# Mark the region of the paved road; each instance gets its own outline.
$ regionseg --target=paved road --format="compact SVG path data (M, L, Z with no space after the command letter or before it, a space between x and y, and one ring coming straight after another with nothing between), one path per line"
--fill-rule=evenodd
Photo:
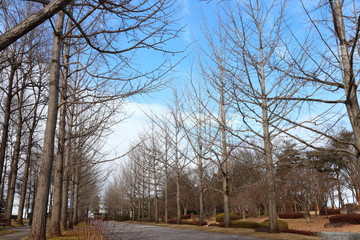
M243 240L267 240L269 239L236 235L230 234L218 233L197 231L193 230L171 228L158 226L137 224L119 223L108 223L104 222L102 226L98 227L102 229L103 234L107 237L113 240L179 240Z
M30 230L30 226L26 225L28 226L18 227L11 228L12 232L13 230L14 232L8 234L0 235L0 239L3 240L20 240L25 237L28 236Z

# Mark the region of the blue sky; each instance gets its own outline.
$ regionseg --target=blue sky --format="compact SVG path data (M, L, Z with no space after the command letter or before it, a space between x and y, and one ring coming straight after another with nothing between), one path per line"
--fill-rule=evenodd
M114 133L107 139L106 149L111 150L116 148L116 154L121 154L127 151L131 143L136 141L139 135L143 130L146 124L146 114L143 112L149 113L153 112L161 114L167 111L166 106L172 98L172 91L171 86L179 90L185 86L189 78L192 67L196 68L199 48L207 45L206 41L203 36L204 21L209 31L216 31L217 25L217 17L218 11L221 7L216 0L210 2L195 0L179 0L178 3L181 7L179 9L177 18L181 19L178 26L185 26L184 31L181 33L179 38L173 41L168 45L168 49L175 51L181 50L188 47L184 53L177 54L171 57L171 61L174 63L185 56L187 56L169 75L173 80L169 87L146 95L138 96L128 99L128 103L125 107L125 111L132 112L133 116L127 120L113 128ZM288 16L294 25L297 32L301 34L309 25L305 16L300 14L302 8L298 0L292 0L288 2ZM147 53L137 56L136 60L144 67L148 69L155 66L164 59L162 53ZM304 112L303 118L310 116L310 112ZM312 1L304 0L304 3L310 5ZM344 125L348 124L346 119Z

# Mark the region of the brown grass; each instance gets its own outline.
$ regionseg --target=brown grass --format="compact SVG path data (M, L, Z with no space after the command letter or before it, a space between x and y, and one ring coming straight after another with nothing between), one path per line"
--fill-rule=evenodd
M356 225L350 225L341 227L331 228L326 228L325 229L324 224L329 223L329 219L325 216L314 216L311 218L312 222L307 224L305 219L285 219L288 223L290 229L303 230L317 232L335 232L333 231L340 232L352 232L359 233L360 231L360 224Z
M203 231L208 232L216 232L249 236L260 237L271 239L284 240L319 240L322 238L313 236L308 236L296 234L285 233L275 234L256 232L252 229L237 229L231 228L227 229L223 228L215 227L183 225L169 224L159 223L161 224L149 223L140 223L143 224L148 224L167 227L183 229L187 229ZM324 225L330 221L326 216L312 216L311 223L307 223L305 219L281 219L288 223L289 229L292 229L302 231L310 231L315 233L326 232L351 232L360 233L360 225L350 225L341 227L333 228L325 228ZM261 222L268 218L251 218L245 219L250 221ZM214 219L209 219L207 223L211 223L215 222Z
M173 228L184 229L196 230L200 231L211 232L223 233L240 235L247 236L260 237L277 240L318 240L322 239L320 237L306 236L294 234L286 233L274 234L259 232L254 232L256 231L252 229L238 228L227 228L211 227L203 226L183 225L169 224L161 223L157 224L153 223L135 222L134 223L146 224ZM261 222L260 218L255 220Z

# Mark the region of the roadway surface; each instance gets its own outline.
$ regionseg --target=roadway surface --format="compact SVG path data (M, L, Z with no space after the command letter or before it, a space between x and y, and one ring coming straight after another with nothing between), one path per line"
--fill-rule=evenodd
M112 240L179 240L267 240L269 239L255 237L243 236L222 233L206 232L192 230L182 229L178 229L158 226L137 224L121 223L122 222L114 223L115 222L103 223L99 222L98 226L104 236Z
M30 227L31 226L27 225L26 226L10 228L9 226L9 228L11 231L12 232L7 234L1 235L0 234L0 239L3 240L20 240L25 237L27 237L30 231Z

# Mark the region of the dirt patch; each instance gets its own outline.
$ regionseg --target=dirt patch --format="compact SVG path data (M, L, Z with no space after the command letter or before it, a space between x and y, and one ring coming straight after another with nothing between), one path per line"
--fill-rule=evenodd
M305 219L280 219L287 222L290 229L305 231L320 232L352 232L359 233L360 231L360 224L356 225L347 225L339 227L329 227L325 228L325 224L329 223L328 217L324 216L312 216L311 219L311 223L307 223ZM262 222L268 218L264 217L262 218L248 218L245 220L257 222Z
M325 228L324 225L329 222L328 218L325 217L327 216L316 216L311 218L312 223L307 223L305 219L288 219L284 220L288 223L290 229L303 230L318 232L354 232L359 233L360 231L360 224L356 225L348 225L340 227L335 227Z

